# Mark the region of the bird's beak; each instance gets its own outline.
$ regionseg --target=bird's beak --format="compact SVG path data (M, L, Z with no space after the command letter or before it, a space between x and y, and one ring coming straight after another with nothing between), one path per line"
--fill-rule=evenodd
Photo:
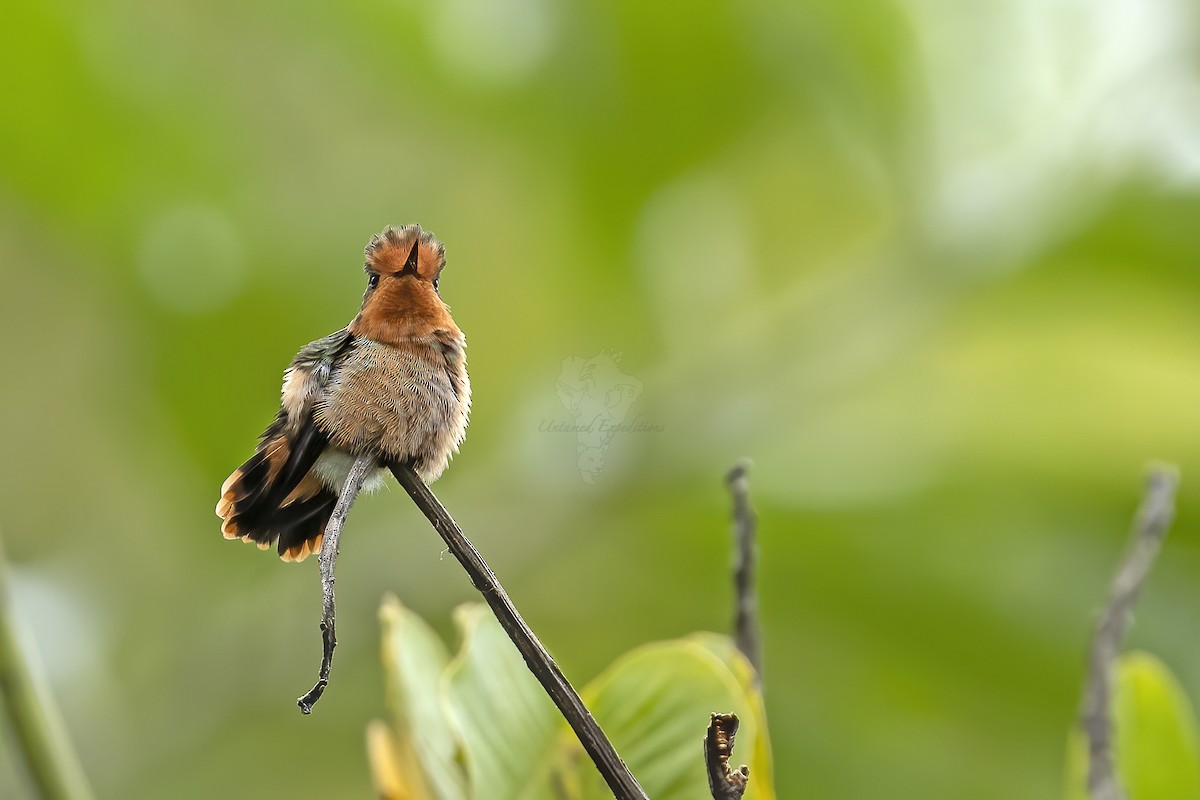
M420 242L419 236L415 241L411 250L402 269L397 276L402 276L410 274L414 277L419 277L418 268L418 253Z

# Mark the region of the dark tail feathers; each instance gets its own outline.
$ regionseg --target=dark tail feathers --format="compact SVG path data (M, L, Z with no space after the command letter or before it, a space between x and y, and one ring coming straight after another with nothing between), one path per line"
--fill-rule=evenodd
M304 472L295 475L297 465L285 439L280 437L262 447L244 464L231 474L222 487L215 514L223 520L222 529L225 538L254 542L262 549L268 549L277 539L279 556L286 561L303 561L309 554L320 552L326 525L338 498L308 471L312 464L304 465Z

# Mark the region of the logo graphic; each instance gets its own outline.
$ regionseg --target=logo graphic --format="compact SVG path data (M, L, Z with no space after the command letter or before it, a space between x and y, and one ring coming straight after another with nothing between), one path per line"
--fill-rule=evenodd
M583 481L592 485L603 469L605 457L617 432L661 431L663 427L645 424L638 415L630 422L626 422L630 409L642 392L643 386L641 381L624 373L618 366L623 353L612 350L604 350L591 358L569 357L563 360L560 374L556 382L556 394L572 418L568 423L543 420L540 430L550 432L572 432L576 434L578 467Z

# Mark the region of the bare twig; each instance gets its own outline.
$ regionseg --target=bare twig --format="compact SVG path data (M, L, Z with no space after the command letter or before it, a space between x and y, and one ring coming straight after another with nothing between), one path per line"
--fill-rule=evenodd
M712 713L704 744L705 758L710 792L715 800L740 800L747 788L749 769L745 764L733 770L729 765L739 724L739 718L733 714L720 714Z
M617 800L646 800L646 795L555 662L520 615L496 577L447 511L408 464L390 465L391 472L432 524L451 552L466 571L472 583L481 594L523 657L531 671L566 719Z
M754 668L756 684L761 688L763 676L761 635L757 615L757 601L755 579L757 552L756 534L757 528L757 516L749 501L748 462L744 460L733 467L724 478L733 498L733 529L736 549L734 578L736 597L734 626L736 645Z
M17 632L2 551L0 554L0 696L13 733L39 797L45 800L88 800L93 796L61 719L36 665L34 654L24 652Z
M1134 539L1111 584L1108 599L1095 624L1089 657L1088 674L1080 723L1087 738L1089 752L1087 786L1092 800L1123 800L1125 794L1115 770L1112 741L1113 731L1111 715L1113 668L1120 646L1129 625L1131 612L1142 585L1152 566L1174 516L1174 500L1178 479L1177 472L1171 467L1155 465L1148 475L1142 502L1134 526Z
M322 659L317 682L307 693L298 699L298 705L304 715L310 714L313 706L321 697L328 684L336 642L334 590L334 573L341 530L351 506L359 493L368 473L378 465L372 456L359 456L350 470L326 528L319 559L323 598L323 606L320 627L322 635Z

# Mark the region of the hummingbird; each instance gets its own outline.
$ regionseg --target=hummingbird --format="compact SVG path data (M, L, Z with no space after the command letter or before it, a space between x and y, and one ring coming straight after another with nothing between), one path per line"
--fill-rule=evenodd
M465 339L439 294L439 279L445 263L444 246L417 224L387 228L365 247L367 285L360 309L349 325L302 348L283 374L280 409L261 437L255 453L225 480L216 508L224 538L256 543L263 551L275 544L282 561L300 561L320 551L326 527L352 465L361 456L373 457L378 464L363 486L369 491L380 487L388 464L408 463L426 484L438 479L465 437L470 407L470 384L466 368Z

